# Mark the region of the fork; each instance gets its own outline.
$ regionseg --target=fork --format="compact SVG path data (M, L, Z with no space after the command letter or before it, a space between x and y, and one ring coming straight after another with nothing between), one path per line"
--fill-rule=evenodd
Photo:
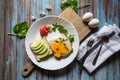
M95 65L100 54L103 44L108 42L109 40L109 36L103 36L100 42L101 42L101 45L97 54L94 59L92 64Z
M79 66L79 70L81 73L83 66L83 64L86 58L89 54L88 55L88 51L92 46L94 42L94 41L95 40L91 39L87 42L87 46L86 44L87 48L87 50L84 56L80 59Z

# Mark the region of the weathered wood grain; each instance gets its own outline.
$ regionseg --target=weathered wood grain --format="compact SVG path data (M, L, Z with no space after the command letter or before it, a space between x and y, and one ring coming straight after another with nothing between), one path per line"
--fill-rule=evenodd
M120 7L119 3L120 1L118 0L114 0L116 1L107 2L107 6L108 4L107 9L107 13L108 11L107 18L107 22L110 24L116 23L120 28L119 21L120 19L118 11L120 10L120 9L119 5ZM113 63L109 63L107 67L108 69L108 79L111 80L116 80L120 79L120 75L119 77L120 71L119 72L120 66L119 65L120 57L118 56L119 54L118 52L118 55L116 55L108 61Z
M96 0L96 6L97 4L96 8L97 12L96 10L97 13L96 16L99 20L100 18L100 21L99 28L103 27L103 26L106 22L106 3L104 3L104 0ZM104 65L102 68L95 72L96 73L94 77L95 80L100 80L101 77L101 75L103 80L107 80L107 75L106 77L107 71L107 69ZM104 4L104 5L103 6L103 4Z
M60 3L64 0L0 0L0 80L120 80L120 54L118 53L116 54L112 57L105 63L101 65L99 69L98 69L92 74L87 73L84 69L80 74L78 68L79 66L75 60L68 66L65 68L61 70L55 71L47 71L37 67L36 65L35 68L31 74L27 77L23 77L21 74L21 70L23 66L24 65L29 61L30 61L26 53L24 43L24 39L20 39L14 36L8 36L7 34L8 32L12 32L12 29L15 24L26 20L29 24L30 26L33 22L30 19L31 15L33 15L38 18L40 18L39 14L41 10L45 11L46 12L46 16L50 15L54 15L58 16L62 11L60 8ZM116 23L120 28L120 0L78 0L78 4L82 3L89 3L92 5L89 7L80 9L78 13L81 17L85 12L89 12L87 11L93 12L95 18L96 17L100 19L99 29L100 28L106 23L106 22L110 24ZM51 11L47 11L45 8L45 7L47 4L48 3L53 6Z
M5 67L4 69L5 64L4 59L4 33L5 27L3 26L5 26L4 22L5 20L5 16L4 18L5 14L5 0L1 1L0 2L0 11L1 9L0 18L0 78L3 79L4 73L3 74Z
M11 73L11 78L9 79L16 80L16 71L14 71L16 67L16 37L11 36L10 39L11 43L10 41L11 44L10 45L11 49L10 47L11 51L10 49L10 57L11 55L10 59L11 57L10 62L11 71L10 75ZM16 6L18 5L14 5L15 0L12 0L10 3L12 11L10 11L12 14L11 13L11 17L10 21L11 19L10 25L11 29L10 32L12 32L12 29L15 23L16 25L17 21L16 19L17 19L16 9L17 10ZM8 17L8 19L9 19L9 18Z

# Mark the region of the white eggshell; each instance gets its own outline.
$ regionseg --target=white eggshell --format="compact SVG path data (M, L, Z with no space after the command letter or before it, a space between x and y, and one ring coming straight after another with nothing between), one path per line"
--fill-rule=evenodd
M99 22L99 20L95 18L93 19L88 23L89 27L94 28L98 26Z
M46 15L47 14L43 11L40 11L40 16L42 17Z
M36 20L36 17L35 16L31 16L31 20L34 21Z
M50 11L52 8L53 7L49 4L46 5L46 10Z
M89 12L88 12L84 14L82 18L84 22L89 22L93 17L93 13Z

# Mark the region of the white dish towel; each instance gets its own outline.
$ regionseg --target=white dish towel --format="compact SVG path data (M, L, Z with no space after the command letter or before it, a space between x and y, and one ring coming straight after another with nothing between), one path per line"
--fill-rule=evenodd
M100 30L93 34L89 37L82 43L81 44L79 48L78 57L77 55L77 60L80 61L80 60L85 54L87 50L87 46L86 45L89 40L92 39L94 40L94 42L91 48L91 50L93 50L90 54L86 59L83 65L89 73L91 73L105 61L111 56L115 53L120 50L120 30L115 24L111 25L109 25L105 24L107 25L103 26ZM100 54L95 65L92 64L95 57L98 52L98 51L100 48L100 46L101 44L98 45L99 42L100 44L100 40L102 36L106 36L104 35L110 35L109 42L105 43L106 44L103 44ZM89 50L88 50L89 52L91 51Z

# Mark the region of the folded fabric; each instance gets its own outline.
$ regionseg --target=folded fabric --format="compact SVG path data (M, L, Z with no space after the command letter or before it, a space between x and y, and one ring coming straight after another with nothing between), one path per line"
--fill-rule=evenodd
M105 61L111 56L115 53L120 50L120 29L114 24L112 25L106 25L104 26L97 32L88 37L84 42L82 42L79 48L77 59L79 61L80 61L82 57L87 53L85 52L89 52L90 54L86 59L83 65L89 73L91 73ZM101 45L100 41L103 36L109 36L109 41L107 43L103 44L102 48L100 52L99 56L95 65L93 65L93 61L98 52L99 48L100 50L100 45ZM88 51L87 46L88 48L87 44L89 40L94 40L94 42L92 46Z

